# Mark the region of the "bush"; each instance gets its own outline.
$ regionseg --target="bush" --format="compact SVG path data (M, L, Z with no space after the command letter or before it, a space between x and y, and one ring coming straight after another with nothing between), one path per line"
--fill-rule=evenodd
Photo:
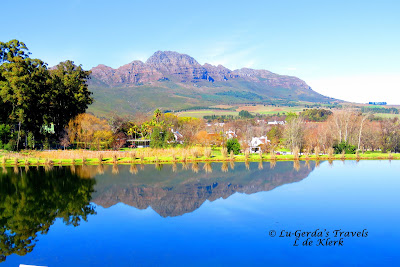
M153 148L163 148L164 146L164 134L160 128L156 127L155 129L154 127L152 134L151 133L151 138L150 147Z
M8 151L12 151L14 149L15 145L15 140L11 139L8 143L3 146L3 149Z
M229 139L227 142L227 151L229 154L232 150L235 155L239 154L240 149L240 145L237 139L236 138L234 139Z
M356 152L356 146L348 144L348 143L343 141L343 142L340 143L333 146L334 150L335 150L335 154L341 154L344 150L345 154L355 154Z

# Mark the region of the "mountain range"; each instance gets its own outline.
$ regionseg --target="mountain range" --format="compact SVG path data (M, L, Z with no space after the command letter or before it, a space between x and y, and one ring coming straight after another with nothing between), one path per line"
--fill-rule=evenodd
M266 70L258 70L247 68L243 68L236 70L231 70L221 65L215 66L207 63L202 65L188 55L170 51L157 51L145 62L136 60L116 69L103 65L99 65L91 69L91 78L89 82L89 88L94 94L95 102L89 110L99 113L105 114L112 111L123 113L148 112L158 108L166 110L175 110L199 107L208 107L223 104L235 105L240 104L256 103L267 104L294 101L321 102L330 103L336 100L325 96L314 91L302 80L296 77L276 74Z

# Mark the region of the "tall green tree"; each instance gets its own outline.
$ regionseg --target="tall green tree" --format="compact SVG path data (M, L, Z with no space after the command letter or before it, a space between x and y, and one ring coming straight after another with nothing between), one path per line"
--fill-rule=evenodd
M80 114L85 112L89 105L93 103L92 93L88 89L87 81L90 77L90 71L84 71L81 66L75 65L73 61L68 60L59 64L53 69L50 72L52 79L52 89L50 97L50 114L51 122L53 122L55 127L55 132L59 135L70 120Z
M71 61L62 62L51 71L48 70L47 64L39 59L33 59L29 57L28 49L24 43L17 40L12 40L8 42L0 42L0 124L10 125L14 132L17 132L16 148L19 148L22 133L32 133L35 140L39 140L45 138L44 134L41 130L43 125L49 125L53 123L55 127L55 134L54 139L58 139L69 120L73 118L80 113L84 113L87 108L93 101L93 99L86 83L89 78L90 72L83 70L81 66L77 66Z
M22 129L32 132L36 135L40 132L40 126L44 124L48 118L48 105L52 82L46 65L42 60L29 58L29 54L25 44L16 40L13 40L6 43L0 42L0 46L1 50L0 55L0 108L1 112L0 119L2 123L13 125L17 125L18 136L17 147L20 138Z

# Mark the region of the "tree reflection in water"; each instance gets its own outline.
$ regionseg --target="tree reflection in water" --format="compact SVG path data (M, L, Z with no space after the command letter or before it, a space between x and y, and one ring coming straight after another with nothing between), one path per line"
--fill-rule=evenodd
M59 168L54 168L50 171L41 167L37 169L31 169L27 172L22 169L17 170L10 168L3 168L3 172L0 175L0 262L5 261L7 256L14 254L22 256L32 251L36 245L38 234L47 234L51 225L55 222L56 218L61 218L66 225L78 226L82 220L87 221L88 216L96 213L94 207L90 203L91 195L94 190L95 179L82 179L82 176L87 178L87 175L81 171L74 173L69 167Z

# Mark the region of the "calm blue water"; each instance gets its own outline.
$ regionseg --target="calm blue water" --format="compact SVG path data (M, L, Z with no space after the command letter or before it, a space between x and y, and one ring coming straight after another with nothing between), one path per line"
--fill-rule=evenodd
M214 163L209 166L173 166L123 166L87 167L74 169L55 167L51 170L31 168L27 173L24 169L5 169L0 176L0 223L3 227L1 243L2 266L17 266L22 263L27 264L54 266L146 266L154 265L193 266L261 265L282 266L294 265L307 266L359 265L382 266L400 266L400 233L397 228L400 224L400 161L345 161L338 161L331 164L322 161L318 167L312 161L308 167L303 161L298 168L293 168L293 162L277 162L276 165L253 163L246 167L244 163L236 163L233 167ZM317 246L320 237L312 237L313 246L302 246L303 236L299 240L299 246L294 246L295 237L278 237L282 230L294 232L298 230L312 232L318 229L329 233L334 241L333 230L351 231L356 232L366 229L368 237L343 237L343 246ZM274 238L268 234L272 229L278 233Z

